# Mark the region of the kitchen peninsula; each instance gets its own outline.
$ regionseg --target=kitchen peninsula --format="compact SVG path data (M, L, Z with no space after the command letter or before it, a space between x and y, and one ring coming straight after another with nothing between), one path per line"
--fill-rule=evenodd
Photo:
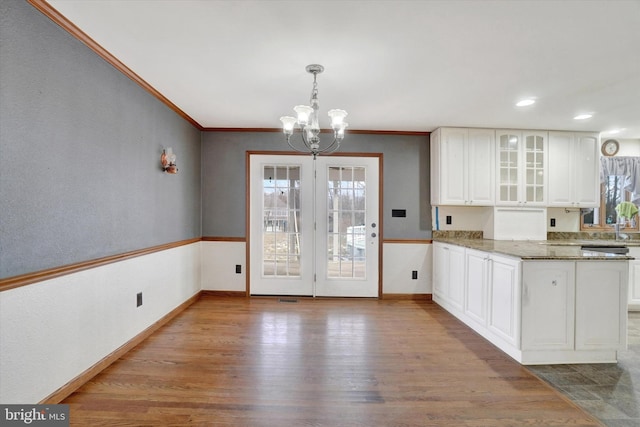
M626 348L628 275L630 255L584 250L579 242L541 241L512 241L462 237L435 232L433 242L433 300L521 364L616 363L618 351Z

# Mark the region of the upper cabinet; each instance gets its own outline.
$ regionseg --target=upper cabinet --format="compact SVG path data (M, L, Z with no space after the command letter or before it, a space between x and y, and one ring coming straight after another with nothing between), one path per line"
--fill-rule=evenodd
M496 151L498 166L496 205L519 206L544 206L546 202L546 177L548 140L548 133L543 131L496 130L497 147Z
M493 206L495 202L494 191L495 183L495 131L491 129L441 128L431 134L431 205L440 205Z
M431 134L431 205L543 207L549 206L564 207L599 207L599 137L597 133L525 130L501 130L474 128L439 128Z
M557 132L553 131L549 133L549 182L553 185L549 185L549 206L574 207L598 207L600 202L599 197L600 192L599 177L599 138L597 134L590 133Z

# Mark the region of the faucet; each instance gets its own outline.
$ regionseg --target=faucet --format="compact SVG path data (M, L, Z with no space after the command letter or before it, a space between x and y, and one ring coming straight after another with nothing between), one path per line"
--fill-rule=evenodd
M622 233L620 233L621 224L616 222L614 225L615 235L616 240L626 240L630 237L626 234ZM624 227L625 226L621 227L624 228Z

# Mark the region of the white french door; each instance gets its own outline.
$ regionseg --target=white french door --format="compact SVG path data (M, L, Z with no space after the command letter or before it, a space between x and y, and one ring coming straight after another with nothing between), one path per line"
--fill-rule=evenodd
M378 297L378 255L379 251L378 196L378 157L319 157L316 161L316 246L317 250L316 263L316 282L315 291L317 296L365 297Z
M289 295L312 296L378 297L378 264L379 242L378 207L379 203L379 159L375 157L350 157L328 156L313 160L312 156L250 155L250 294L255 295Z

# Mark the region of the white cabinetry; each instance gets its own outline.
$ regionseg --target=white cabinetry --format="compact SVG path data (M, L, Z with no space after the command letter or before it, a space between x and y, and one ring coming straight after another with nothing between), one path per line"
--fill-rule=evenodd
M575 328L574 318L575 308L575 261L545 261L543 262L525 262L523 266L522 323L522 350L569 350L573 348Z
M449 249L449 272L450 284L447 298L452 305L458 310L462 310L464 295L464 283L465 267L464 248L457 246L451 246Z
M626 261L527 261L523 262L522 331L522 363L567 363L616 361L616 351L626 349L627 316L626 312L628 267Z
M588 133L557 132L551 131L549 135L549 165L548 169L549 191L548 206L579 207L598 207L600 202L599 195L600 191L599 176L599 138L597 134Z
M627 261L523 260L434 241L434 301L520 363L527 364L616 362L616 351L626 348L626 334L627 284L629 268Z
M478 323L479 325L486 326L487 322L487 308L488 284L490 277L490 257L488 253L471 249L466 249L465 255L466 261L465 286L465 294L464 313L473 321Z
M433 279L433 292L434 298L440 298L446 296L449 281L448 276L448 252L446 244L438 242L433 242L433 268L432 273Z
M629 261L629 287L628 310L631 311L636 311L640 310L640 247L629 247L630 250L629 255L637 259Z
M431 205L494 206L521 206L542 207L547 206L570 207L599 207L599 137L597 133L523 130L501 130L470 128L439 128L431 134Z
M507 353L517 359L518 355L513 350L519 348L520 334L520 270L521 260L465 248L456 245L434 242L434 262L433 266L434 282L434 301Z
M540 131L496 130L497 175L496 180L496 205L517 206L544 206L546 202L546 172L548 161L548 132Z
M463 247L436 242L434 242L434 275L434 292L438 298L451 309L458 311L462 311L464 291L465 263L465 251Z
M594 261L592 262L577 262L576 280L578 284L576 288L576 324L575 345L577 350L626 349L627 321L627 291L628 271L627 262Z
M514 259L493 255L491 255L491 275L489 291L489 313L488 326L489 330L511 345L519 347L520 331L520 261Z
M635 259L637 260L629 261L629 294L628 307L629 311L640 311L640 259ZM640 257L640 254L637 256Z
M430 138L431 150L431 181L432 185L431 200L431 205L459 205L490 206L494 204L494 168L495 131L490 129L441 128L431 134Z

